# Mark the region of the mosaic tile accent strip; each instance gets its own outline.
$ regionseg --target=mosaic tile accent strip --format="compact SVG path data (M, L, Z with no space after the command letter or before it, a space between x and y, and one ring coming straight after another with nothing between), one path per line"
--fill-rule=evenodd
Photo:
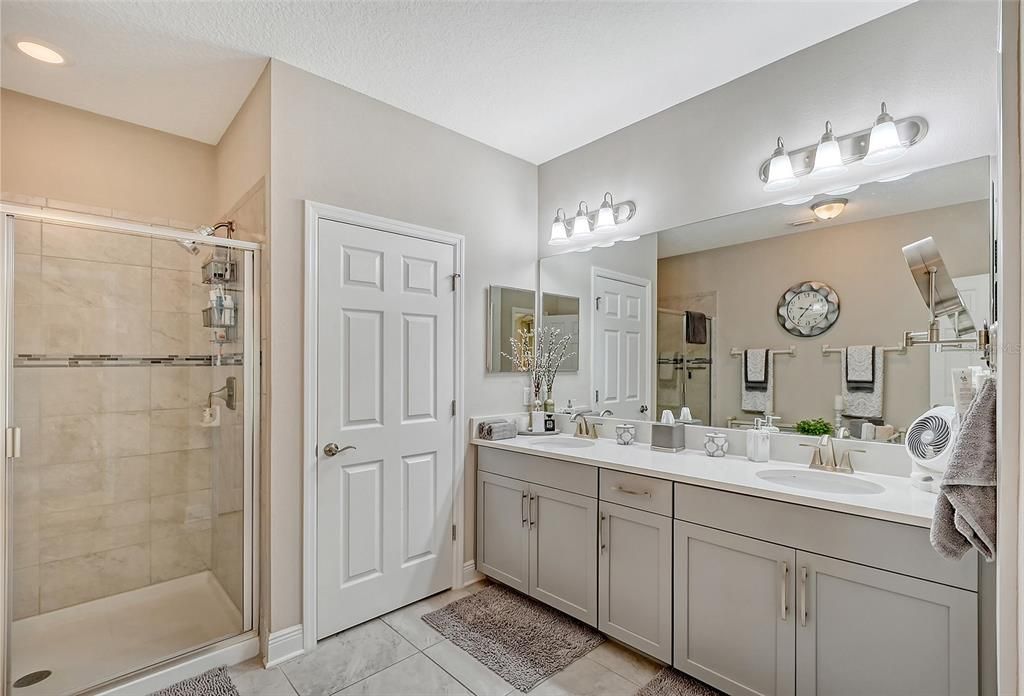
M90 367L145 366L203 366L226 365L244 365L244 357L242 353L233 353L220 356L208 355L83 355L61 355L17 354L14 359L14 367Z

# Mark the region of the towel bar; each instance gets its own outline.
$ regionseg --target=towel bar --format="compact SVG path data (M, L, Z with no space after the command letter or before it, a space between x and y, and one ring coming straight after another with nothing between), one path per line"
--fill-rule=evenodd
M783 355L796 356L796 347L792 345L787 349L769 349L769 354L773 356L776 355ZM730 351L730 355L734 357L738 357L742 356L744 351L742 349L732 348Z
M885 352L893 352L903 354L907 351L904 346L875 346ZM828 344L823 344L821 348L822 350L822 354L825 355L832 353L842 353L843 348L836 348L832 347Z

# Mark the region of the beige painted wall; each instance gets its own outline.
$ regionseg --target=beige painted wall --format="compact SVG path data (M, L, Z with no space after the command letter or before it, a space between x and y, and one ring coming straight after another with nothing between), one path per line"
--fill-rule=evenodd
M519 375L488 375L485 370L486 287L491 283L528 288L536 286L537 167L422 119L278 61L271 62L271 156L273 167L271 194L271 301L275 317L271 342L271 388L270 554L271 631L283 629L301 622L301 513L302 411L303 201L308 199L462 234L466 237L465 302L465 415L519 411L524 380ZM474 461L469 457L465 484L468 520L473 520ZM463 538L468 559L473 557L474 539L469 528Z
M925 330L929 316L901 252L902 245L933 235L953 277L986 273L989 242L989 201L970 203L783 236L760 241L660 259L658 273L659 306L686 310L685 296L705 292L717 292L715 363L715 397L720 421L739 414L740 360L729 356L730 348L797 346L797 357L776 357L775 410L785 423L815 417L832 418L833 397L840 389L839 356L822 356L820 346L825 343L838 347L857 344L898 345L905 330ZM841 300L840 320L828 332L817 338L794 338L776 320L777 300L789 286L803 280L820 280L834 287ZM914 348L904 355L886 354L884 412L888 422L905 427L929 407L929 354L926 348Z
M110 209L119 217L144 216L173 220L186 226L210 220L215 214L215 148L209 145L3 89L0 93L0 149L3 155L0 170L0 190Z

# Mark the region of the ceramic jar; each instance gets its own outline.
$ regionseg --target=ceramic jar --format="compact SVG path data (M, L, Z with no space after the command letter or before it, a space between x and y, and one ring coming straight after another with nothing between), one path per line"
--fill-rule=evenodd
M631 424L618 424L616 427L616 440L618 445L632 445L635 440L635 426Z
M728 443L727 434L720 432L710 432L705 434L704 441L704 449L707 456L712 457L724 457L728 451Z

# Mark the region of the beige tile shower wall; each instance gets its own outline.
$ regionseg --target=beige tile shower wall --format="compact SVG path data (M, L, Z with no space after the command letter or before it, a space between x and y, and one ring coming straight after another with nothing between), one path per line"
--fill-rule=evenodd
M17 367L14 371L15 417L23 432L23 450L14 470L14 618L22 618L208 569L212 566L213 452L219 433L198 425L200 411L215 380L212 367L151 366ZM199 312L208 294L199 277L200 257L191 256L173 242L20 220L15 223L15 345L16 353L208 354L210 350Z

